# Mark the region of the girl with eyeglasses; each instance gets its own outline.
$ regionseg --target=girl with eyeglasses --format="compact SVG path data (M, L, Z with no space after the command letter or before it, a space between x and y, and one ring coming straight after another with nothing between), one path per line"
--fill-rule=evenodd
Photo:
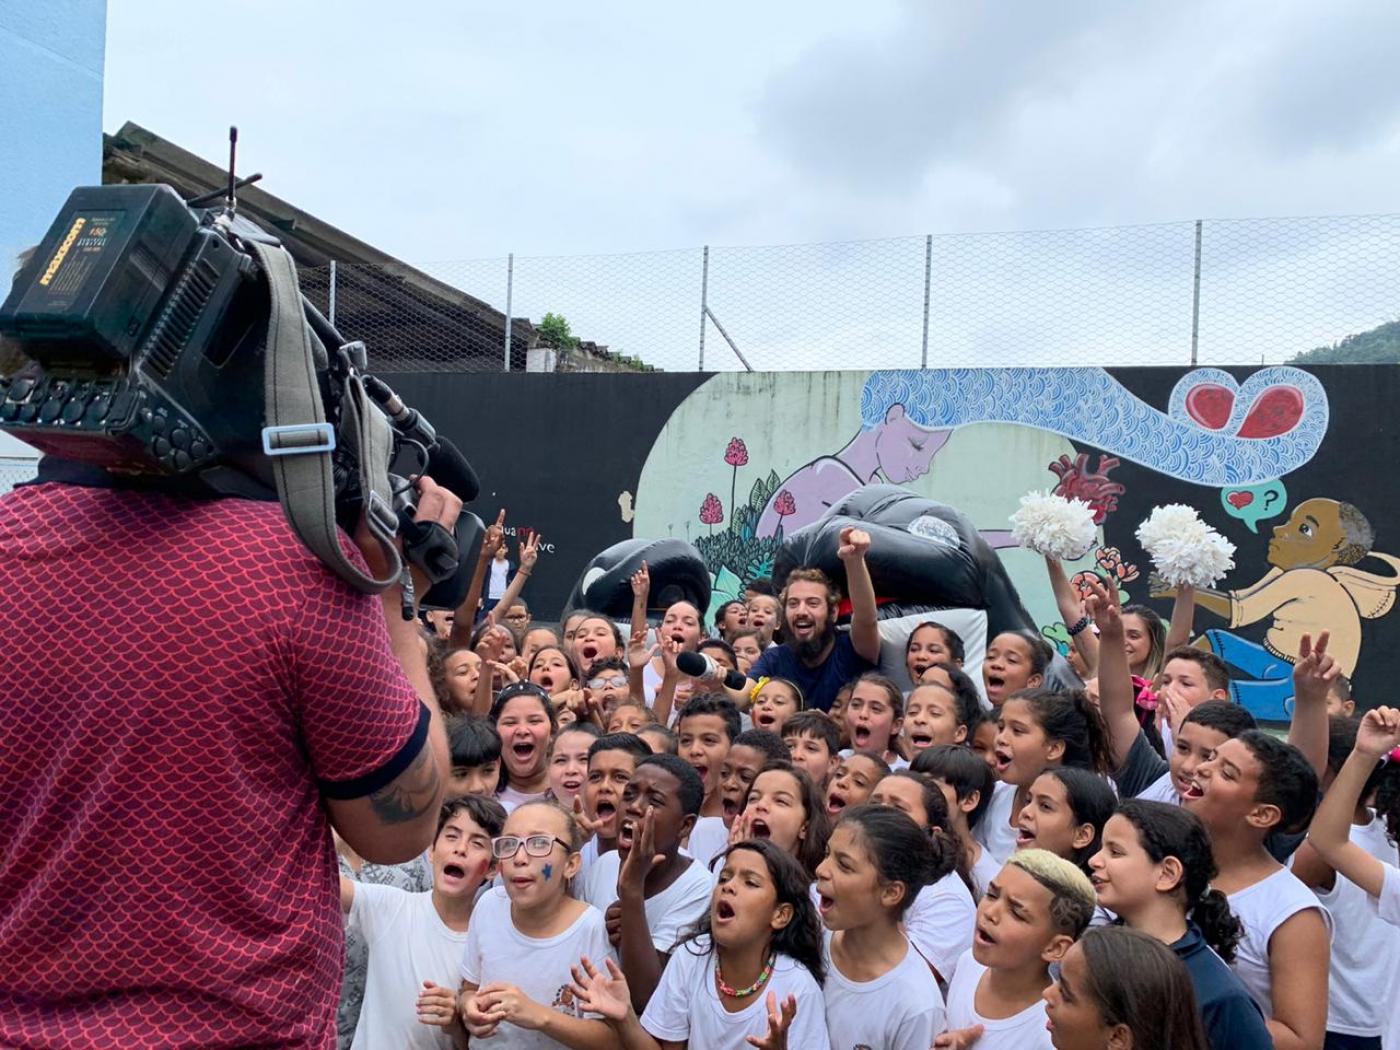
M608 1047L613 1036L605 1022L586 1012L571 989L571 967L582 955L603 959L610 950L603 913L568 894L569 882L579 868L582 832L571 814L556 802L524 802L511 813L491 847L500 884L482 896L475 906L462 960L458 1007L473 1044L481 1039L493 1047L514 1048L549 1046Z

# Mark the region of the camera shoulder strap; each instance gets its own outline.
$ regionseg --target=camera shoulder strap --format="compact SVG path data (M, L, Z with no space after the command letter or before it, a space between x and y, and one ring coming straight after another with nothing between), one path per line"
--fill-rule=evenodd
M360 470L361 492L365 494L365 523L382 550L388 567L386 577L378 578L358 567L341 548L341 532L336 521L332 454L336 434L327 422L316 374L311 334L305 320L294 261L283 247L248 241L269 281L270 309L266 350L264 447L270 457L278 496L287 520L302 542L334 573L362 593L380 593L401 576L402 561L394 542L398 522L392 506L388 468L393 439L386 418L370 403L359 376L352 372L345 383L342 407L345 439L353 443Z

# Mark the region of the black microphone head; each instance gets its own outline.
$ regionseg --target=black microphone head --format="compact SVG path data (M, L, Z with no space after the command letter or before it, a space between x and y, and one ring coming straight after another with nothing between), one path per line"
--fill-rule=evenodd
M678 670L690 677L703 677L710 671L710 663L705 656L699 653L687 651L679 654L676 659L676 665Z
M480 493L480 482L478 476L466 458L448 438L439 435L436 444L429 455L427 472L432 478L455 494L465 503L472 502Z

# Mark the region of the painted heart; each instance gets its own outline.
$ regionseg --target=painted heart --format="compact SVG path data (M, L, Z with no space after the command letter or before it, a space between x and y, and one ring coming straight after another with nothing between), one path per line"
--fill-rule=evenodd
M1228 501L1235 509L1240 510L1248 506L1254 501L1254 497L1253 493L1246 491L1237 491L1229 493L1226 497Z
M1235 392L1231 389L1216 383L1201 383L1192 388L1187 394L1185 401L1186 410L1197 424L1211 430L1221 430L1229 420L1234 406Z
M1263 392L1251 406L1238 433L1239 437L1260 439L1278 436L1292 430L1303 416L1305 395L1298 388L1288 385L1272 386Z

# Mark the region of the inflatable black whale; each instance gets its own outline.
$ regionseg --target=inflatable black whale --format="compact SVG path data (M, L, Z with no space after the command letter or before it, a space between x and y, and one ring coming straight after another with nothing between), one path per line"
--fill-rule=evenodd
M630 581L633 574L646 562L651 581L648 613L660 616L669 605L684 600L696 606L703 617L707 616L711 593L710 575L702 557L694 547L680 539L669 538L660 540L629 539L610 546L589 561L565 604L564 619L577 608L597 611L625 624L630 617L633 599Z

